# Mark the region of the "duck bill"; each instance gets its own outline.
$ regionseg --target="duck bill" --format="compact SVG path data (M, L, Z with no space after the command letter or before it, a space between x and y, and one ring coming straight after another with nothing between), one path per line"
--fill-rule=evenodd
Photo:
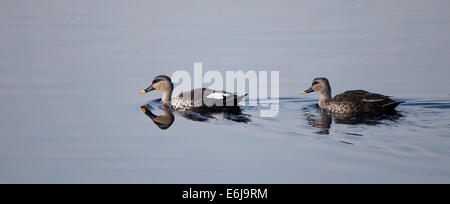
M149 87L141 91L140 93L143 94L147 93L156 89L151 86L149 86Z
M310 88L306 90L301 92L301 94L307 94L310 93L315 91L311 88Z

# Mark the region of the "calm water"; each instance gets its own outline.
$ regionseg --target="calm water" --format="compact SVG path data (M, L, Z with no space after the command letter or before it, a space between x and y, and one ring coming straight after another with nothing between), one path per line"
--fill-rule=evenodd
M0 6L0 183L282 183L365 183L369 182L396 183L450 183L450 176L450 2L445 0L371 1L254 1L238 0L219 3L207 1L24 1L2 0ZM159 107L160 93L139 94L139 90L146 88L153 77L160 74L170 75L177 70L193 71L193 62L202 62L204 71L213 70L269 70L280 71L280 114L273 118L259 118L260 107L243 107L243 115L212 115L208 117L167 112ZM362 89L385 94L407 102L399 106L397 114L368 118L341 118L323 113L316 108L317 94L302 96L298 92L308 87L313 77L325 76L330 79L334 95L349 89ZM158 127L148 116L169 122ZM151 112L142 113L140 106L150 104Z

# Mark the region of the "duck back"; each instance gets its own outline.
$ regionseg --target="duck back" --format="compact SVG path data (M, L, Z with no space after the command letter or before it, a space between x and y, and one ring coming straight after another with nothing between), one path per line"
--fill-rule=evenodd
M389 96L381 95L383 94L372 93L362 90L351 90L335 96L326 104L326 109L332 112L345 114L348 113L355 113L359 112L370 113L380 113L392 111L402 102L396 102L392 100Z
M194 89L190 91L182 93L175 98L172 102L172 105L174 109L183 111L188 110L208 110L215 111L213 110L222 111L227 111L227 109L232 109L238 107L239 102L247 95L242 96L238 96L234 94L229 93L225 91L220 91L204 88L200 88L198 89Z

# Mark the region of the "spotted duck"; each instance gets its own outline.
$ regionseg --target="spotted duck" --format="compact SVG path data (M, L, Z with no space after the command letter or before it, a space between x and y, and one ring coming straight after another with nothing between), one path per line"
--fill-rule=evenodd
M191 110L200 112L217 111L231 112L235 111L240 110L238 103L247 96L247 94L240 96L224 91L220 91L204 88L194 89L190 91L182 93L176 97L172 99L172 94L174 86L169 76L161 75L154 78L149 87L141 91L142 94L144 94L154 90L158 90L163 92L163 95L161 101L164 105L172 108L178 111L184 111Z
M313 92L318 92L320 95L320 99L318 104L321 109L334 113L341 114L364 113L383 113L390 112L394 111L396 107L405 101L394 101L388 96L383 95L375 93L371 93L363 90L353 90L347 91L332 98L331 93L331 88L329 82L327 78L320 77L313 80L311 87L307 90L301 92L301 94L307 94Z

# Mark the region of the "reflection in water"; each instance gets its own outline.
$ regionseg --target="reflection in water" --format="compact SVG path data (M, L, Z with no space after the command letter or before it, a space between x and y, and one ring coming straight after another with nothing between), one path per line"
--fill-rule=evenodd
M390 112L389 113L375 114L362 113L349 115L334 114L326 111L321 110L316 104L313 109L311 106L303 109L305 118L307 124L311 126L319 129L319 131L313 133L320 134L329 134L333 121L337 124L360 125L360 124L373 126L378 125L385 125L390 126L399 121L403 116L403 115L396 111ZM362 136L364 135L353 133L344 133L353 136ZM315 114L312 109L318 110Z
M243 113L241 108L240 107L236 107L233 109L227 109L227 111L223 111L217 110L213 111L206 109L196 109L182 113L182 116L188 119L196 121L206 121L210 119L217 119L222 118L228 120L230 120L236 122L246 123L251 122L250 115L246 114Z
M166 106L162 106L163 113L161 116L157 116L152 113L151 109L154 109L148 104L141 106L141 110L148 116L152 119L152 120L160 129L164 130L168 129L173 123L174 121L174 116L170 110Z
M331 126L332 122L332 117L330 117L330 115L324 111L320 111L320 115L318 116L311 113L307 110L305 108L305 118L308 124L312 126L320 129L320 131L314 133L321 134L329 134L329 130Z
M176 111L177 114L187 119L194 121L205 122L211 120L223 118L224 119L236 122L245 123L251 122L250 115L242 113L242 108L238 107L229 111L213 111L205 109L194 109L189 111L181 112ZM163 112L163 114L159 116L155 115L152 111L154 108L149 104L142 105L141 109L146 115L152 119L152 120L160 129L165 130L171 127L175 119L174 114L173 115L174 110L168 107L163 105L157 100L152 102L153 105L159 107Z

